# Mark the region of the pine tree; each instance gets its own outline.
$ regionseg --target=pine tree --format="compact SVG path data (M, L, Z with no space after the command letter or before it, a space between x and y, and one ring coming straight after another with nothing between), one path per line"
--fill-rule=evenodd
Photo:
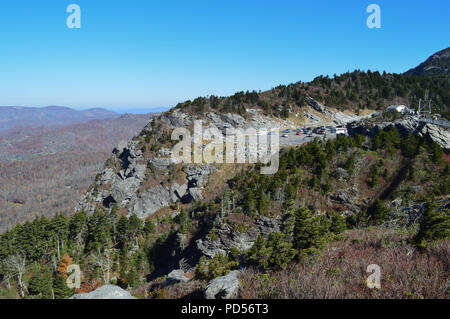
M370 215L370 218L373 224L380 224L382 223L388 218L389 214L389 210L384 204L381 200L377 200L373 209L373 211Z
M294 238L294 246L299 252L300 257L317 254L324 248L329 237L329 224L325 223L320 217L314 216L310 210L304 207L298 209L295 213Z
M66 279L64 276L60 275L55 275L53 279L53 290L55 298L56 299L66 299L71 296L75 293L74 289L69 288L66 283Z
M422 220L420 223L419 230L417 234L414 239L415 244L420 248L424 248L430 244L435 242L450 237L450 210L448 209L437 210L437 204L433 201L429 200L426 205L426 209Z
M35 296L39 295L40 298L46 299L50 299L54 296L52 296L53 279L51 268L43 266L45 267L36 267L34 274L29 281L28 290L31 295Z

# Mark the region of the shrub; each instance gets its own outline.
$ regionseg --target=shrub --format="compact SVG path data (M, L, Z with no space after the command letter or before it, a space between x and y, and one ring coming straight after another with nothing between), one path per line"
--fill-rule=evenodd
M199 262L195 270L195 275L198 279L211 280L217 277L225 275L229 273L232 269L236 269L238 265L237 261L233 260L227 256L220 254L216 254L213 258L209 260L204 256L201 257Z

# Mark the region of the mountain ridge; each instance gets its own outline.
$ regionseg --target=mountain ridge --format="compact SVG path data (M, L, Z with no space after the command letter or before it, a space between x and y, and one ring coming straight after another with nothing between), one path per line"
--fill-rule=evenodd
M450 76L450 47L448 47L439 51L432 55L425 61L416 67L409 70L404 73L406 75L410 75L415 74L413 75L428 76Z
M118 113L101 108L92 108L84 110L77 110L63 106L30 107L22 106L0 106L0 131L4 131L11 128L20 126L25 127L50 126L61 126L76 123L85 122L89 120L115 118L121 115Z

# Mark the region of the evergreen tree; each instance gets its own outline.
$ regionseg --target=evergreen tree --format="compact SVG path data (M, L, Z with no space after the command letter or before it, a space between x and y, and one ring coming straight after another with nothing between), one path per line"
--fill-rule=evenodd
M389 210L384 204L381 200L377 200L375 204L372 212L370 215L370 219L373 224L380 224L382 223L388 218L389 214Z
M450 235L450 210L448 209L437 210L437 206L434 201L429 200L426 205L426 209L422 220L420 223L419 230L417 234L414 239L415 244L420 248L424 248L428 245L437 241L448 238Z
M68 287L66 283L66 278L63 276L58 274L54 276L53 281L53 290L55 298L56 299L66 299L73 295L75 292L75 290Z
M300 258L305 256L318 254L320 250L324 248L329 237L329 223L324 223L324 220L318 216L314 216L310 210L304 207L300 207L295 213L294 238L294 246L299 252Z
M37 296L44 299L52 299L53 277L52 272L50 268L45 266L41 267L37 266L34 273L29 282L28 289L30 295Z

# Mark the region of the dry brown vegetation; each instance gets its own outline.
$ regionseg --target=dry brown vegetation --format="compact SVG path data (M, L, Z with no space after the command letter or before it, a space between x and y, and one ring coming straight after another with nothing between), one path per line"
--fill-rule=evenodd
M84 192L94 180L95 174L101 170L105 161L109 157L112 150L121 140L127 140L137 134L148 121L149 115L126 115L116 119L96 120L86 123L69 125L64 127L19 129L14 129L0 134L0 233L18 224L42 215L51 216L58 212L62 212L67 215L71 214L76 203Z
M448 298L447 283L450 276L450 240L446 240L424 251L417 251L412 245L408 244L411 234L405 231L401 232L391 229L372 228L364 230L351 230L345 233L343 240L328 244L319 260L310 264L295 263L287 269L269 274L263 274L251 268L245 270L241 278L242 288L239 293L241 298L354 298ZM381 289L369 289L365 282L370 273L365 272L369 264L378 264L381 268Z

